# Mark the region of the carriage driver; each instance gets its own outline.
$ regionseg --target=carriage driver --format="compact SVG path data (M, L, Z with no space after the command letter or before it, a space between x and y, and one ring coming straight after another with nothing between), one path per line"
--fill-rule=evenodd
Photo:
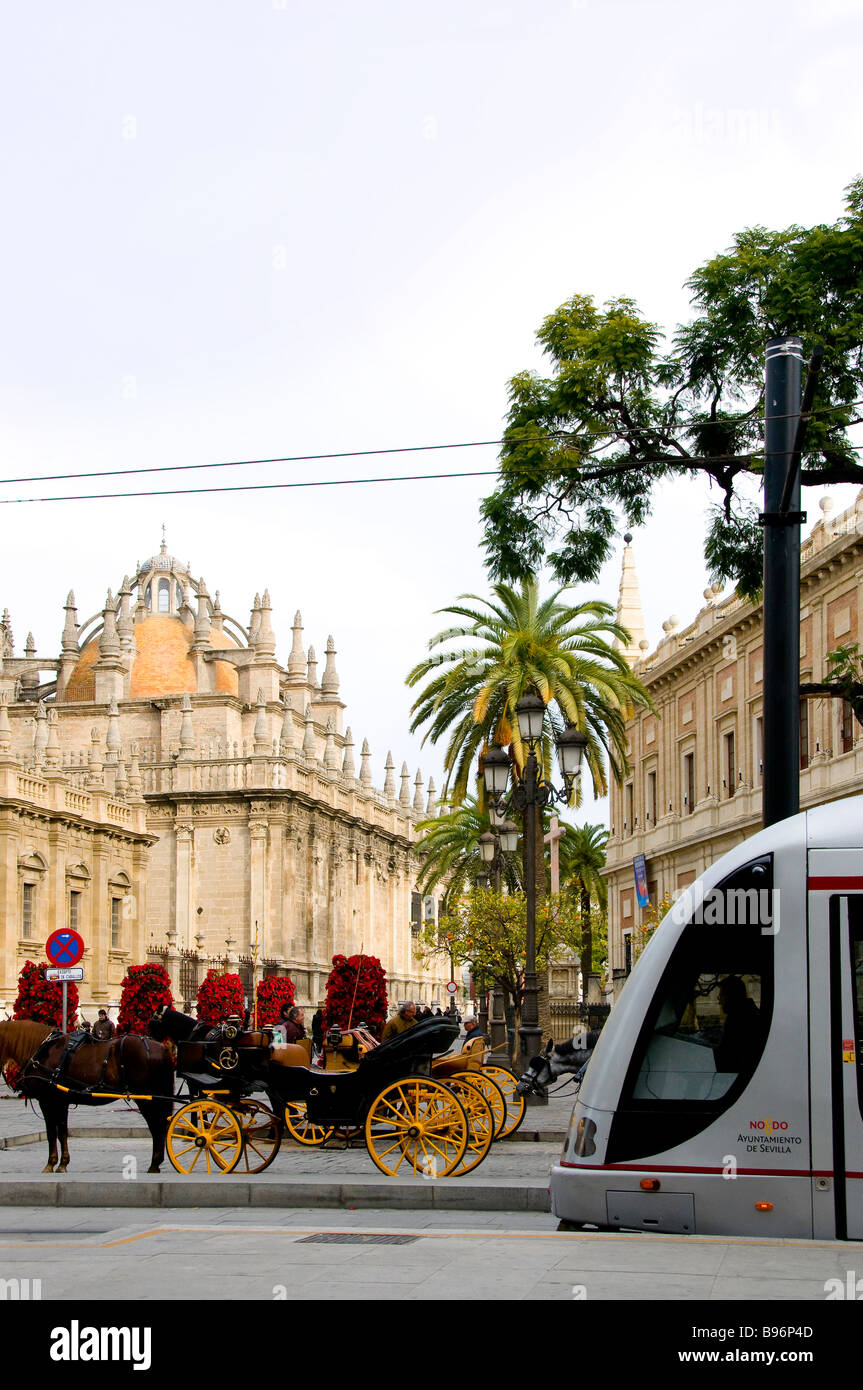
M389 1019L384 1028L381 1041L386 1042L391 1038L399 1035L416 1024L417 1007L415 1001L405 1001L399 1009L396 1015Z

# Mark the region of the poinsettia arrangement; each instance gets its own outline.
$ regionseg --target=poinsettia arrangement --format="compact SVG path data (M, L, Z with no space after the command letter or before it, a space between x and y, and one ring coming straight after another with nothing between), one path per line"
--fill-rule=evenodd
M122 982L120 1007L117 1023L117 1033L146 1035L153 1015L159 1009L174 1004L169 974L163 965L152 963L130 966Z
M197 997L197 1021L213 1026L222 1023L231 1015L243 1016L245 991L241 977L235 974L220 974L212 967L198 988Z
M293 982L289 976L267 976L260 981L257 988L257 1020L258 1026L272 1025L279 1021L282 1009L285 1005L290 1006L294 1005L295 991Z
M327 980L323 1025L325 1029L331 1026L345 1027L364 1021L373 1033L379 1038L386 1020L388 1010L385 972L378 957L364 955L345 956L338 954L332 958L333 968Z
M46 979L47 962L36 963L27 960L19 974L18 993L13 1010L13 1020L30 1020L49 1024L59 1029L62 1025L62 984ZM79 1000L77 985L71 981L67 986L67 1029L71 1030L75 1024Z

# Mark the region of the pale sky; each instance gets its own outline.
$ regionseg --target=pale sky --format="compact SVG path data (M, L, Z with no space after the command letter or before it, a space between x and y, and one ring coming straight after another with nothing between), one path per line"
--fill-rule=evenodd
M0 498L495 468L495 448L56 483L5 483L38 475L498 439L509 376L542 363L533 338L543 318L574 293L632 297L649 317L669 329L688 314L685 278L745 226L835 221L846 185L863 171L863 25L857 0L729 0L720 9L674 0L538 0L526 5L323 0L159 0L22 6L6 2L0 74L0 145L3 171ZM410 735L405 675L441 624L433 613L465 591L487 593L477 512L491 477L371 486L0 506L0 607L10 607L18 651L32 630L39 653L57 656L67 589L74 587L81 620L96 611L137 560L156 551L164 521L169 548L221 595L222 607L246 623L255 590L271 589L280 659L286 662L296 608L320 660L331 632L354 739L369 737L378 786L387 749L441 783L441 753ZM651 642L672 611L687 623L701 604L704 491L678 483L634 542ZM618 558L598 591L616 601ZM604 809L588 800L579 819L601 820Z

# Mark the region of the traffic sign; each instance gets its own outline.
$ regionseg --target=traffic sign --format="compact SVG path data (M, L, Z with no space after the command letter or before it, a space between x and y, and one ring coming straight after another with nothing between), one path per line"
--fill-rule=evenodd
M451 995L454 995L457 991L458 987L455 981L451 981L447 983L446 988L447 992Z
M58 967L74 966L80 961L84 953L84 942L79 933L72 929L62 928L54 931L47 940L45 950L51 966Z
M83 981L84 977L84 967L64 967L62 968L48 968L46 971L46 978L51 981L64 982L69 982L73 981L78 982Z

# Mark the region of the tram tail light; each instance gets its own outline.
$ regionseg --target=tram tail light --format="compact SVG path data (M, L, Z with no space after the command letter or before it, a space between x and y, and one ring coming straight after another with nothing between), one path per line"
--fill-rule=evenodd
M660 1180L655 1178L651 1179L642 1179L640 1182L641 1189L645 1191L659 1191L661 1186Z
M773 1202L755 1202L755 1210L763 1212L768 1212L773 1210Z

